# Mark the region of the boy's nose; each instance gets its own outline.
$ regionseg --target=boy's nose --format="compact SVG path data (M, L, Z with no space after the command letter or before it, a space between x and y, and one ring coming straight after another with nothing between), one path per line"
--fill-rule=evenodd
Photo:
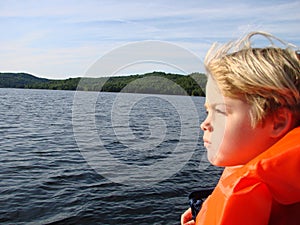
M211 131L209 132L213 131L213 128L209 120L208 121L208 117L201 123L200 128L204 131Z

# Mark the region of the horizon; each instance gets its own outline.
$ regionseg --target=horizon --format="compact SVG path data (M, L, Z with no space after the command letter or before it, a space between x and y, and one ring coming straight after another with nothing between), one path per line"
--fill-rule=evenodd
M224 43L237 38L251 31L258 30L266 31L287 42L300 46L300 16L298 12L300 2L296 0L283 1L279 0L262 2L257 0L251 2L244 0L240 1L232 0L220 3L194 0L186 2L178 1L162 1L158 0L150 2L133 0L120 2L115 0L88 1L70 0L61 2L57 0L35 1L31 0L17 1L3 0L0 4L0 27L3 32L0 38L2 44L0 58L1 62L0 71L8 71L12 73L24 72L48 79L65 79L83 76L95 62L121 47L141 42L158 41L178 46L199 58L202 63L206 53L214 42ZM118 68L116 75L120 72L127 74L143 74L152 71L160 70L167 73L178 73L180 67L154 60L151 64L147 63L131 64ZM177 58L177 62L186 64L187 69L190 65L187 59L173 52L161 52L156 48L157 53L173 59ZM122 60L121 56L113 58L112 64ZM190 70L195 70L192 64ZM127 57L131 52L122 56Z
M24 74L33 76L37 78L43 79L54 80L64 80L78 78L103 78L120 77L137 76L141 76L153 73L165 73L166 75L169 74L187 76L196 73L202 74L206 75L204 73L200 72L194 72L187 74L180 73L176 73L161 71L154 71L156 70L148 72L135 74L119 74L113 75L115 74L109 75L99 75L99 77L95 76L96 77L90 77L82 75L83 76L77 76L62 78L50 78L42 77L42 76L26 72L21 71L17 72L4 71L0 71L0 75L3 74Z

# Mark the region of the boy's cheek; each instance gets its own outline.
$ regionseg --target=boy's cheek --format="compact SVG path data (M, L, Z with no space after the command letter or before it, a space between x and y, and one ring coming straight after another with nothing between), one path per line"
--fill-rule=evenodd
M216 144L216 146L219 146L222 142L226 134L226 118L223 116L216 116L214 120L214 124L213 129L214 127L212 134L212 138L211 142Z

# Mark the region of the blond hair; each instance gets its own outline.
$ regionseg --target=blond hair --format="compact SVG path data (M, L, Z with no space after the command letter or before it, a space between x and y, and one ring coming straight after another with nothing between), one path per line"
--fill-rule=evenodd
M231 42L220 47L213 45L205 59L205 66L208 73L217 83L224 96L235 98L243 99L253 107L250 113L253 128L259 122L263 122L267 115L273 115L279 107L287 107L292 110L297 121L299 120L300 92L300 63L299 50L294 50L295 46L286 43L269 34L262 32L252 32L239 41ZM256 48L252 47L251 38L255 35L261 35L269 40L273 46L261 48ZM275 46L273 40L279 41L280 43L285 44L285 48L280 48Z

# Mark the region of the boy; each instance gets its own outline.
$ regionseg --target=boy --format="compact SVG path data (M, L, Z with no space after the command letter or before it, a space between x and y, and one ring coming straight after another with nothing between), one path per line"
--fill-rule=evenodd
M200 126L204 133L203 139L209 161L214 165L225 167L224 171L215 189L203 204L195 220L192 220L191 209L187 210L181 217L181 224L185 225L198 224L212 225L217 224L240 225L251 224L255 225L266 224L300 224L300 86L300 53L290 48L283 49L276 47L252 48L250 40L255 35L261 35L272 41L273 36L262 32L255 32L248 35L240 41L227 44L218 49L212 48L206 56L205 64L208 75L205 106L207 110L207 117Z

